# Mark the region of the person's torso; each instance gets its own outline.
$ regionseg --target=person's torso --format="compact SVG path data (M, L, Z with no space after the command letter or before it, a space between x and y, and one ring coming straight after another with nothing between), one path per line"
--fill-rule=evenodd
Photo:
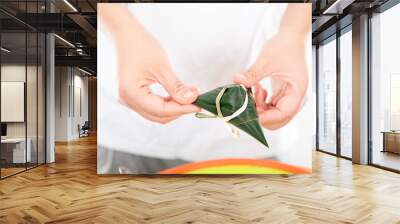
M180 79L184 82L198 87L203 92L231 83L234 75L245 71L254 60L265 41L276 32L283 11L286 5L280 4L136 4L130 4L130 10L144 26L161 44L166 51L173 68ZM165 125L154 123L146 120L134 112L118 103L115 93L117 93L115 60L108 60L110 55L102 56L100 51L114 52L113 46L99 46L99 74L99 83L100 87L98 108L99 112L99 144L140 155L162 158L177 158L191 161L198 160L232 157L249 157L257 158L271 156L270 150L266 150L264 146L244 133L237 139L233 138L223 122L217 119L199 120L192 114L184 116ZM103 42L112 43L100 26L99 43ZM161 89L155 89L156 93L162 93ZM268 133L267 139L272 137L273 133Z

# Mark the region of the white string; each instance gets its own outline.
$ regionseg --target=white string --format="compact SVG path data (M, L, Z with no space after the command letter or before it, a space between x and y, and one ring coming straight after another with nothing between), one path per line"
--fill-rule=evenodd
M228 122L238 116L246 110L248 103L248 94L246 89L244 85L240 85L240 86L245 92L245 99L242 106L232 114L228 116L223 116L221 109L220 101L223 95L228 88L235 88L238 86L232 86L224 87L218 94L215 101L216 104L217 114L216 116L210 116L203 113L196 113L197 118L219 118L225 122L228 126L229 127L231 132L234 137L239 137L239 131L236 127L229 123Z
M227 122L235 118L245 111L246 107L247 109L248 101L248 96L246 88L242 85L241 86L245 92L245 99L243 105L237 110L232 114L224 117L221 111L221 116L219 116L220 118L226 122ZM220 102L218 100L218 104L215 105L219 105ZM217 108L218 113L220 110L218 111L218 107Z

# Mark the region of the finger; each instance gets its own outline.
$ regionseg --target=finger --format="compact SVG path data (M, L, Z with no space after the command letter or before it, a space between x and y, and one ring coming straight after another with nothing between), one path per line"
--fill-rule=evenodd
M190 104L194 102L197 98L199 94L197 90L197 89L194 88L190 86L185 85L178 79L176 75L171 68L166 68L159 72L156 76L157 80L165 89L175 101L181 104Z
M279 128L283 126L287 123L286 119L287 119L285 115L277 108L272 106L268 106L268 109L263 111L258 111L259 115L259 120L263 127L268 128L266 129L274 130Z
M255 87L255 98L256 106L262 110L265 110L266 108L266 99L268 94L266 90L259 84L258 83Z
M188 88L192 90L192 91L197 93L198 95L200 91L199 90L196 86L191 85L187 85Z
M259 58L247 71L242 74L239 74L234 77L234 82L240 84L244 84L246 87L250 87L255 85L260 81L267 76L271 74L269 66L262 58Z
M177 118L178 116L165 117L155 116L150 114L145 111L133 100L126 94L124 94L124 99L121 99L120 102L121 103L131 108L140 115L148 120L155 122L164 124L169 122Z
M243 74L238 74L234 76L234 83L238 84L242 84L246 86L248 88L249 88L253 85L252 84Z
M140 115L148 120L159 123L164 124L165 124L169 122L178 118L178 116L166 117L160 117L154 116L143 111L138 112Z
M272 97L271 104L273 105L277 105L277 104L284 95L286 91L286 83L285 85L280 88L282 89L278 89L280 90Z
M140 107L149 114L153 116L161 117L165 117L178 116L189 113L199 112L200 110L201 109L196 106L191 104L187 105L183 105L178 103L173 99L167 99L157 95L151 94L148 95L141 98L140 101Z
M268 104L265 110L260 113L259 114L260 123L265 127L271 129L276 129L281 127L288 123L292 119L299 109L300 105L301 98L300 98L294 94L287 94L287 91L279 100L276 105Z
M168 97L163 97L164 99L164 101L169 101L167 102L171 101L174 102L174 99L170 96L166 96ZM202 109L197 106L198 105L192 104L194 107L198 108L199 111ZM196 112L198 112L197 110Z

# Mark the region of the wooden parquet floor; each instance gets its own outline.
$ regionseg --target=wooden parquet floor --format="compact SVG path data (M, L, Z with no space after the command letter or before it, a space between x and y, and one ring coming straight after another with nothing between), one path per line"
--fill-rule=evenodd
M57 163L40 167L7 179L0 181L0 223L158 223L311 223L400 223L400 175L368 166L352 165L350 161L336 158L332 156L316 152L314 154L314 173L310 175L280 176L252 176L188 177L100 176L96 175L96 140L94 136L67 144L58 144L56 148Z

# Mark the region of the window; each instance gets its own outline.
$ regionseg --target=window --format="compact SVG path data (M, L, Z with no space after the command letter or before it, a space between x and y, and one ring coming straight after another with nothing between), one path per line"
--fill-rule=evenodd
M400 94L400 73L396 74L390 74L390 125L390 130L391 130L395 131L400 130L400 102L399 98Z
M318 149L324 151L332 153L336 153L336 40L334 39L324 44L319 46L318 51L318 107Z
M340 36L340 145L340 154L345 157L352 158L352 36L351 25L348 31L344 33Z
M27 25L0 11L0 17L9 22L0 24L0 44L1 48L0 67L0 88L1 92L0 103L2 137L0 147L0 178L4 178L11 175L18 173L45 163L45 65L45 34ZM45 1L37 1L25 2L19 1L16 7L11 7L21 14L26 13L43 13L42 5L44 5ZM1 2L0 6L16 6L15 2Z
M371 53L372 66L371 77L371 93L370 102L371 106L370 117L371 122L370 129L370 133L372 144L370 154L370 160L372 164L396 170L400 170L400 82L400 65L399 61L400 43L400 34L397 29L400 18L400 5L397 5L381 13L373 15L371 19L371 36L372 44Z

